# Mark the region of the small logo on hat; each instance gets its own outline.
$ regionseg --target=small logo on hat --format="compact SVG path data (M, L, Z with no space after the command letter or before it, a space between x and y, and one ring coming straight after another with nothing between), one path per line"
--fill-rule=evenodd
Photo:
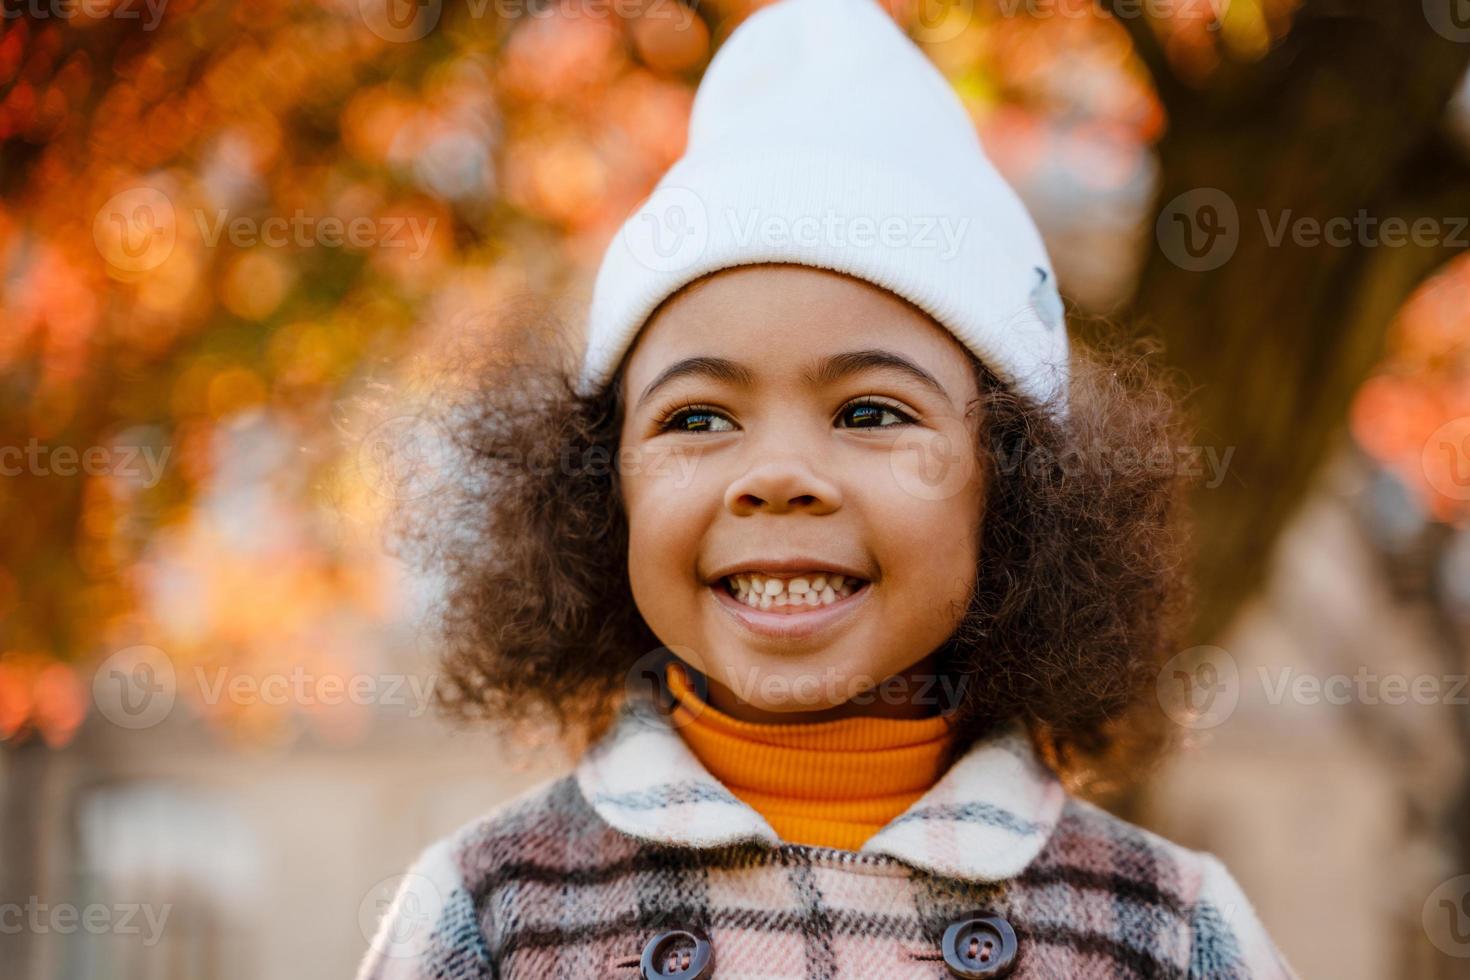
M1064 306L1054 281L1046 269L1035 266L1035 271L1040 277L1030 294L1030 302L1048 331L1054 331L1064 320Z

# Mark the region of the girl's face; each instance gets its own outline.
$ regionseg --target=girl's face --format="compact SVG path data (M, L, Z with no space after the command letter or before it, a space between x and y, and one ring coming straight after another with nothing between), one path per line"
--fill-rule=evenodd
M855 278L797 265L759 265L725 270L671 299L643 329L626 361L619 465L630 533L629 568L634 599L654 634L707 679L711 704L744 720L793 722L865 714L911 717L946 708L930 667L933 653L960 623L975 580L983 486L975 451L978 422L970 405L979 395L966 351L948 332L900 298Z

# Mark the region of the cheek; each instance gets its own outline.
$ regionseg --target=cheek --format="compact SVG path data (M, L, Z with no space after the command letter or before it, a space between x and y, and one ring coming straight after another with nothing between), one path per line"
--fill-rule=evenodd
M887 559L884 563L891 571L926 588L957 588L956 578L966 585L973 579L978 558L979 499L964 495L937 502L910 502L907 510L895 520L886 523L881 532L885 540Z
M677 473L648 468L642 471L625 470L622 477L623 497L629 532L628 560L630 580L641 609L646 602L662 604L673 598L673 589L680 588L687 594L688 586L697 582L699 546L706 522L698 491Z
M978 538L984 500L982 471L974 455L960 456L933 445L921 445L891 457L891 471L872 480L869 525L882 539L876 543L879 561L892 576L897 590L960 597L973 584L978 553Z
M956 513L963 509L963 500L977 496L981 483L980 463L976 455L973 434L954 424L938 431L927 429L909 429L899 434L883 460L880 473L874 473L873 477L914 503L916 511L942 510L945 503L959 503Z
M653 632L667 642L677 641L682 635L680 625L684 617L679 611L682 592L676 588L675 577L681 569L677 534L668 522L658 520L656 508L650 506L652 497L641 497L631 504L628 513L629 538L627 571L634 604Z

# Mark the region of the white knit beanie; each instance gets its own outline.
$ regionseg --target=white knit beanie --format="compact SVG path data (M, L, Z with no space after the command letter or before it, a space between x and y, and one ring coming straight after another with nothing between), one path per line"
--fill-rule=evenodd
M791 263L838 271L868 281L910 301L949 330L1001 378L1058 413L1065 415L1068 347L1061 300L1046 249L1026 209L985 156L971 120L950 85L875 0L779 0L747 17L714 56L695 96L686 151L612 239L595 280L580 387L588 395L605 387L652 310L683 286L714 270L762 262Z

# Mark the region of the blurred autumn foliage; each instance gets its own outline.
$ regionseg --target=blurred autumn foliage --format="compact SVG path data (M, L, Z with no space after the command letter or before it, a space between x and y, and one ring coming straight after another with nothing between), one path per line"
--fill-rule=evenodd
M121 16L5 20L0 30L0 134L5 140L0 246L4 269L0 444L44 451L0 483L5 539L0 546L0 737L35 729L52 745L67 741L90 697L82 668L130 643L161 643L177 663L225 663L240 671L306 661L321 671L361 667L351 623L381 623L393 613L393 590L371 549L353 549L340 527L389 503L361 472L354 433L343 433L344 399L377 370L402 358L426 323L446 324L528 287L556 290L681 147L692 82L638 63L638 49L666 68L703 63L709 37L681 31L676 44L610 16L526 16L521 23L449 11L436 34L410 45L379 36L354 5L170 2L153 30ZM65 477L57 447L102 448L97 470ZM267 739L280 719L222 719Z
M1355 393L1349 424L1357 443L1409 487L1433 519L1449 524L1464 523L1470 494L1470 356L1470 263L1463 258L1453 261L1417 291L1396 317L1389 340L1389 353L1373 376Z
M0 446L10 451L0 489L0 738L66 743L89 709L94 664L137 643L163 647L174 662L246 673L306 663L319 673L349 673L388 654L382 628L404 618L406 589L363 528L399 495L401 439L373 442L395 420L358 414L354 397L380 383L433 335L496 328L492 312L522 294L577 297L620 221L682 151L695 85L714 48L755 4L731 0L688 7L671 0L446 3L357 0L160 0L154 5L99 2L69 16L24 14L0 22ZM979 4L896 0L887 6L953 81L996 160L1019 183L1062 160L1078 185L1098 192L1148 183L1170 116L1157 92L1197 89L1264 57L1290 32L1298 7L1289 0L1181 1L1146 19L1122 24L1089 0ZM1447 494L1418 461L1429 432L1470 410L1465 395L1466 265L1461 262L1413 300L1399 319L1389 360L1353 404L1352 430L1363 446L1399 471L1441 521L1463 515L1465 498ZM231 736L269 743L308 729L326 738L359 738L367 718L289 706L223 706L193 705ZM1116 249L1100 258L1132 274Z

